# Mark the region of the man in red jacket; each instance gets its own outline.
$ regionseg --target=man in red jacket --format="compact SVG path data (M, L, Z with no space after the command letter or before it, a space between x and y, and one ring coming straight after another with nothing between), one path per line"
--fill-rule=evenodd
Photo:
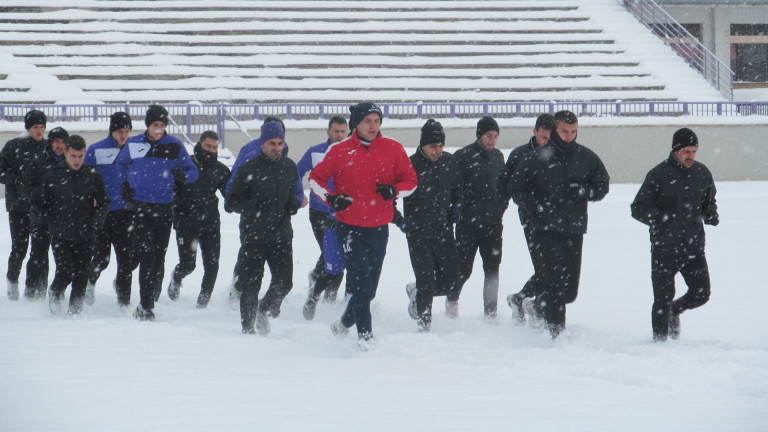
M341 319L331 324L332 331L337 335L345 334L351 326L356 325L361 345L366 350L373 340L371 324L370 302L375 296L388 240L388 225L393 219L394 213L393 200L398 197L405 197L413 193L417 185L417 176L405 151L399 141L383 136L379 130L383 117L381 109L373 103L365 102L351 107L350 129L354 131L349 138L330 146L323 160L312 170L309 179L311 188L316 195L323 198L335 211L336 231L351 284L352 296ZM333 178L334 193L327 184Z

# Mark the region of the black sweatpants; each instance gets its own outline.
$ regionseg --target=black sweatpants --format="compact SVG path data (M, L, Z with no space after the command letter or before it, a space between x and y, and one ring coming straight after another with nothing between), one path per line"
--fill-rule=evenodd
M670 307L673 313L679 314L687 310L702 306L709 300L711 288L707 261L704 252L694 255L664 255L652 252L652 280L654 296L654 302L652 308L652 327L654 336L667 337ZM675 294L675 276L679 271L683 277L688 289L685 295L673 301Z
M130 304L132 273L139 264L134 250L135 246L133 242L134 220L135 214L127 210L115 210L108 213L103 229L97 231L93 249L93 257L88 278L91 284L95 285L103 270L107 268L111 260L110 248L114 248L117 265L117 271L115 281L118 303L122 305Z
M408 243L410 258L416 281L417 290L416 301L417 310L420 317L424 317L426 321L430 321L432 309L433 296L447 296L447 301L457 301L459 297L458 282L458 254L455 239L451 235L444 238L408 238Z
M143 309L150 310L154 308L155 299L161 292L164 273L165 256L169 242L172 225L172 204L155 204L138 202L135 218L135 249L139 265L139 278L141 305Z
M315 297L319 297L324 291L337 292L340 286L344 276L344 271L340 272L334 275L329 274L325 270L325 262L323 241L324 237L324 229L331 224L329 214L310 208L309 215L312 231L320 249L321 253L312 272L312 276L316 281L312 294Z
M243 330L252 330L254 326L257 312L269 312L274 318L278 315L283 300L292 288L293 265L292 256L292 241L279 243L245 243L241 245L238 266L240 273L238 284L242 293L240 301L241 322ZM269 267L272 277L268 290L260 302L258 298L264 272L265 261Z
M458 254L458 265L459 293L471 275L473 268L475 256L479 248L483 264L483 268L485 276L483 289L484 309L486 315L495 314L497 310L499 275L499 270L502 257L502 241L503 225L499 224L485 228L480 228L476 226L467 224L459 224L456 228L456 242Z
M70 297L70 305L74 305L79 308L82 304L84 299L88 278L88 274L92 256L92 250L93 244L89 241L83 241L75 243L58 238L52 238L52 250L56 266L54 279L51 285L51 292L58 294L63 294L68 285L72 284L72 289Z
M30 231L30 217L28 212L10 211L9 216L9 225L11 237L11 250L8 261L7 279L18 284L21 268L31 242L31 249L26 268L26 286L25 295L32 295L44 293L47 288L49 268L49 257L48 253L51 241L49 231L46 224L35 232Z
M537 296L539 292L539 288L541 277L541 268L542 264L541 259L541 255L536 253L532 229L531 231L527 225L523 227L530 258L534 269L534 273L528 280L520 292L524 297L528 298Z
M563 235L542 231L537 231L532 234L534 254L540 264L541 276L540 284L541 291L536 301L543 312L546 321L553 336L557 336L565 327L566 317L566 305L575 301L578 293L582 257L583 235Z
M210 221L208 226L201 226L197 223L191 224L180 223L176 230L176 240L178 249L179 263L175 268L173 275L174 281L180 283L187 276L193 272L196 266L198 244L201 251L204 271L199 298L207 303L211 296L217 277L219 266L221 242L220 223Z

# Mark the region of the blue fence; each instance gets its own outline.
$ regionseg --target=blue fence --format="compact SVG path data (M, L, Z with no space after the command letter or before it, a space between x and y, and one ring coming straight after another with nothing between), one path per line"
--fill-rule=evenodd
M554 113L561 110L569 110L581 117L666 117L685 116L708 117L737 117L753 115L768 116L768 102L666 102L637 101L633 102L512 102L466 103L398 103L380 104L386 118L393 119L418 119L477 118L486 114L498 118L534 118L543 113ZM348 104L270 104L248 105L213 104L165 104L171 117L170 133L185 136L193 143L199 134L208 129L217 131L224 146L226 142L226 122L260 121L270 115L291 120L326 120L335 115L349 116ZM0 121L23 122L24 115L31 109L38 109L45 112L50 122L88 122L108 124L110 115L118 110L128 112L137 124L142 124L147 108L147 104L93 105L36 105L32 104L0 105Z
M718 58L660 6L652 0L624 0L624 6L629 11L642 23L667 44L693 68L699 72L707 81L729 100L733 100L733 85L734 73Z

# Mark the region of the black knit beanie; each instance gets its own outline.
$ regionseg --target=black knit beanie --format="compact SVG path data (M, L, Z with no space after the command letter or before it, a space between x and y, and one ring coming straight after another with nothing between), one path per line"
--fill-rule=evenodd
M698 147L698 139L695 133L691 130L687 128L681 128L674 133L672 143L672 151L676 151L684 147L693 146Z
M438 143L445 144L445 134L442 126L440 122L436 122L434 119L430 119L422 126L421 131L420 146Z
M382 123L383 123L383 113L381 109L374 103L370 102L363 102L356 105L350 106L349 109L351 113L349 124L350 130L354 130L361 121L368 115L372 113L378 114Z
M55 139L62 139L66 142L69 137L68 131L61 127L57 127L50 130L48 134L48 138L47 138L49 147Z
M28 130L32 127L36 125L40 124L44 126L47 124L47 119L46 115L42 111L36 110L32 110L27 112L24 119L25 123L25 129Z
M499 126L495 119L489 116L484 116L477 122L476 137L478 138L488 132L493 130L497 132L500 132Z
M113 113L110 117L110 122L109 131L110 133L121 129L126 128L132 131L132 121L129 115L125 112L120 111Z
M151 105L147 110L145 120L145 124L148 128L153 122L160 121L167 125L169 120L168 119L168 112L163 106L159 105Z

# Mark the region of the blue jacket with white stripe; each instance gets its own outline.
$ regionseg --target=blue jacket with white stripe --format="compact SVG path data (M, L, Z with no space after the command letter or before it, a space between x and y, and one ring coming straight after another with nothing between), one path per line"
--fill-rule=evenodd
M193 183L200 174L182 142L173 136L166 134L156 142L151 142L145 133L130 138L126 143L124 149L118 154L116 162L125 172L126 180L134 190L133 199L140 202L159 204L171 203L174 195L174 174L170 171L178 167L185 176L185 183Z
M120 210L124 208L125 202L122 197L121 190L121 184L126 181L125 173L115 162L121 150L117 142L110 134L107 138L90 145L86 151L84 162L86 165L94 167L102 176L107 194L110 200L110 211Z

